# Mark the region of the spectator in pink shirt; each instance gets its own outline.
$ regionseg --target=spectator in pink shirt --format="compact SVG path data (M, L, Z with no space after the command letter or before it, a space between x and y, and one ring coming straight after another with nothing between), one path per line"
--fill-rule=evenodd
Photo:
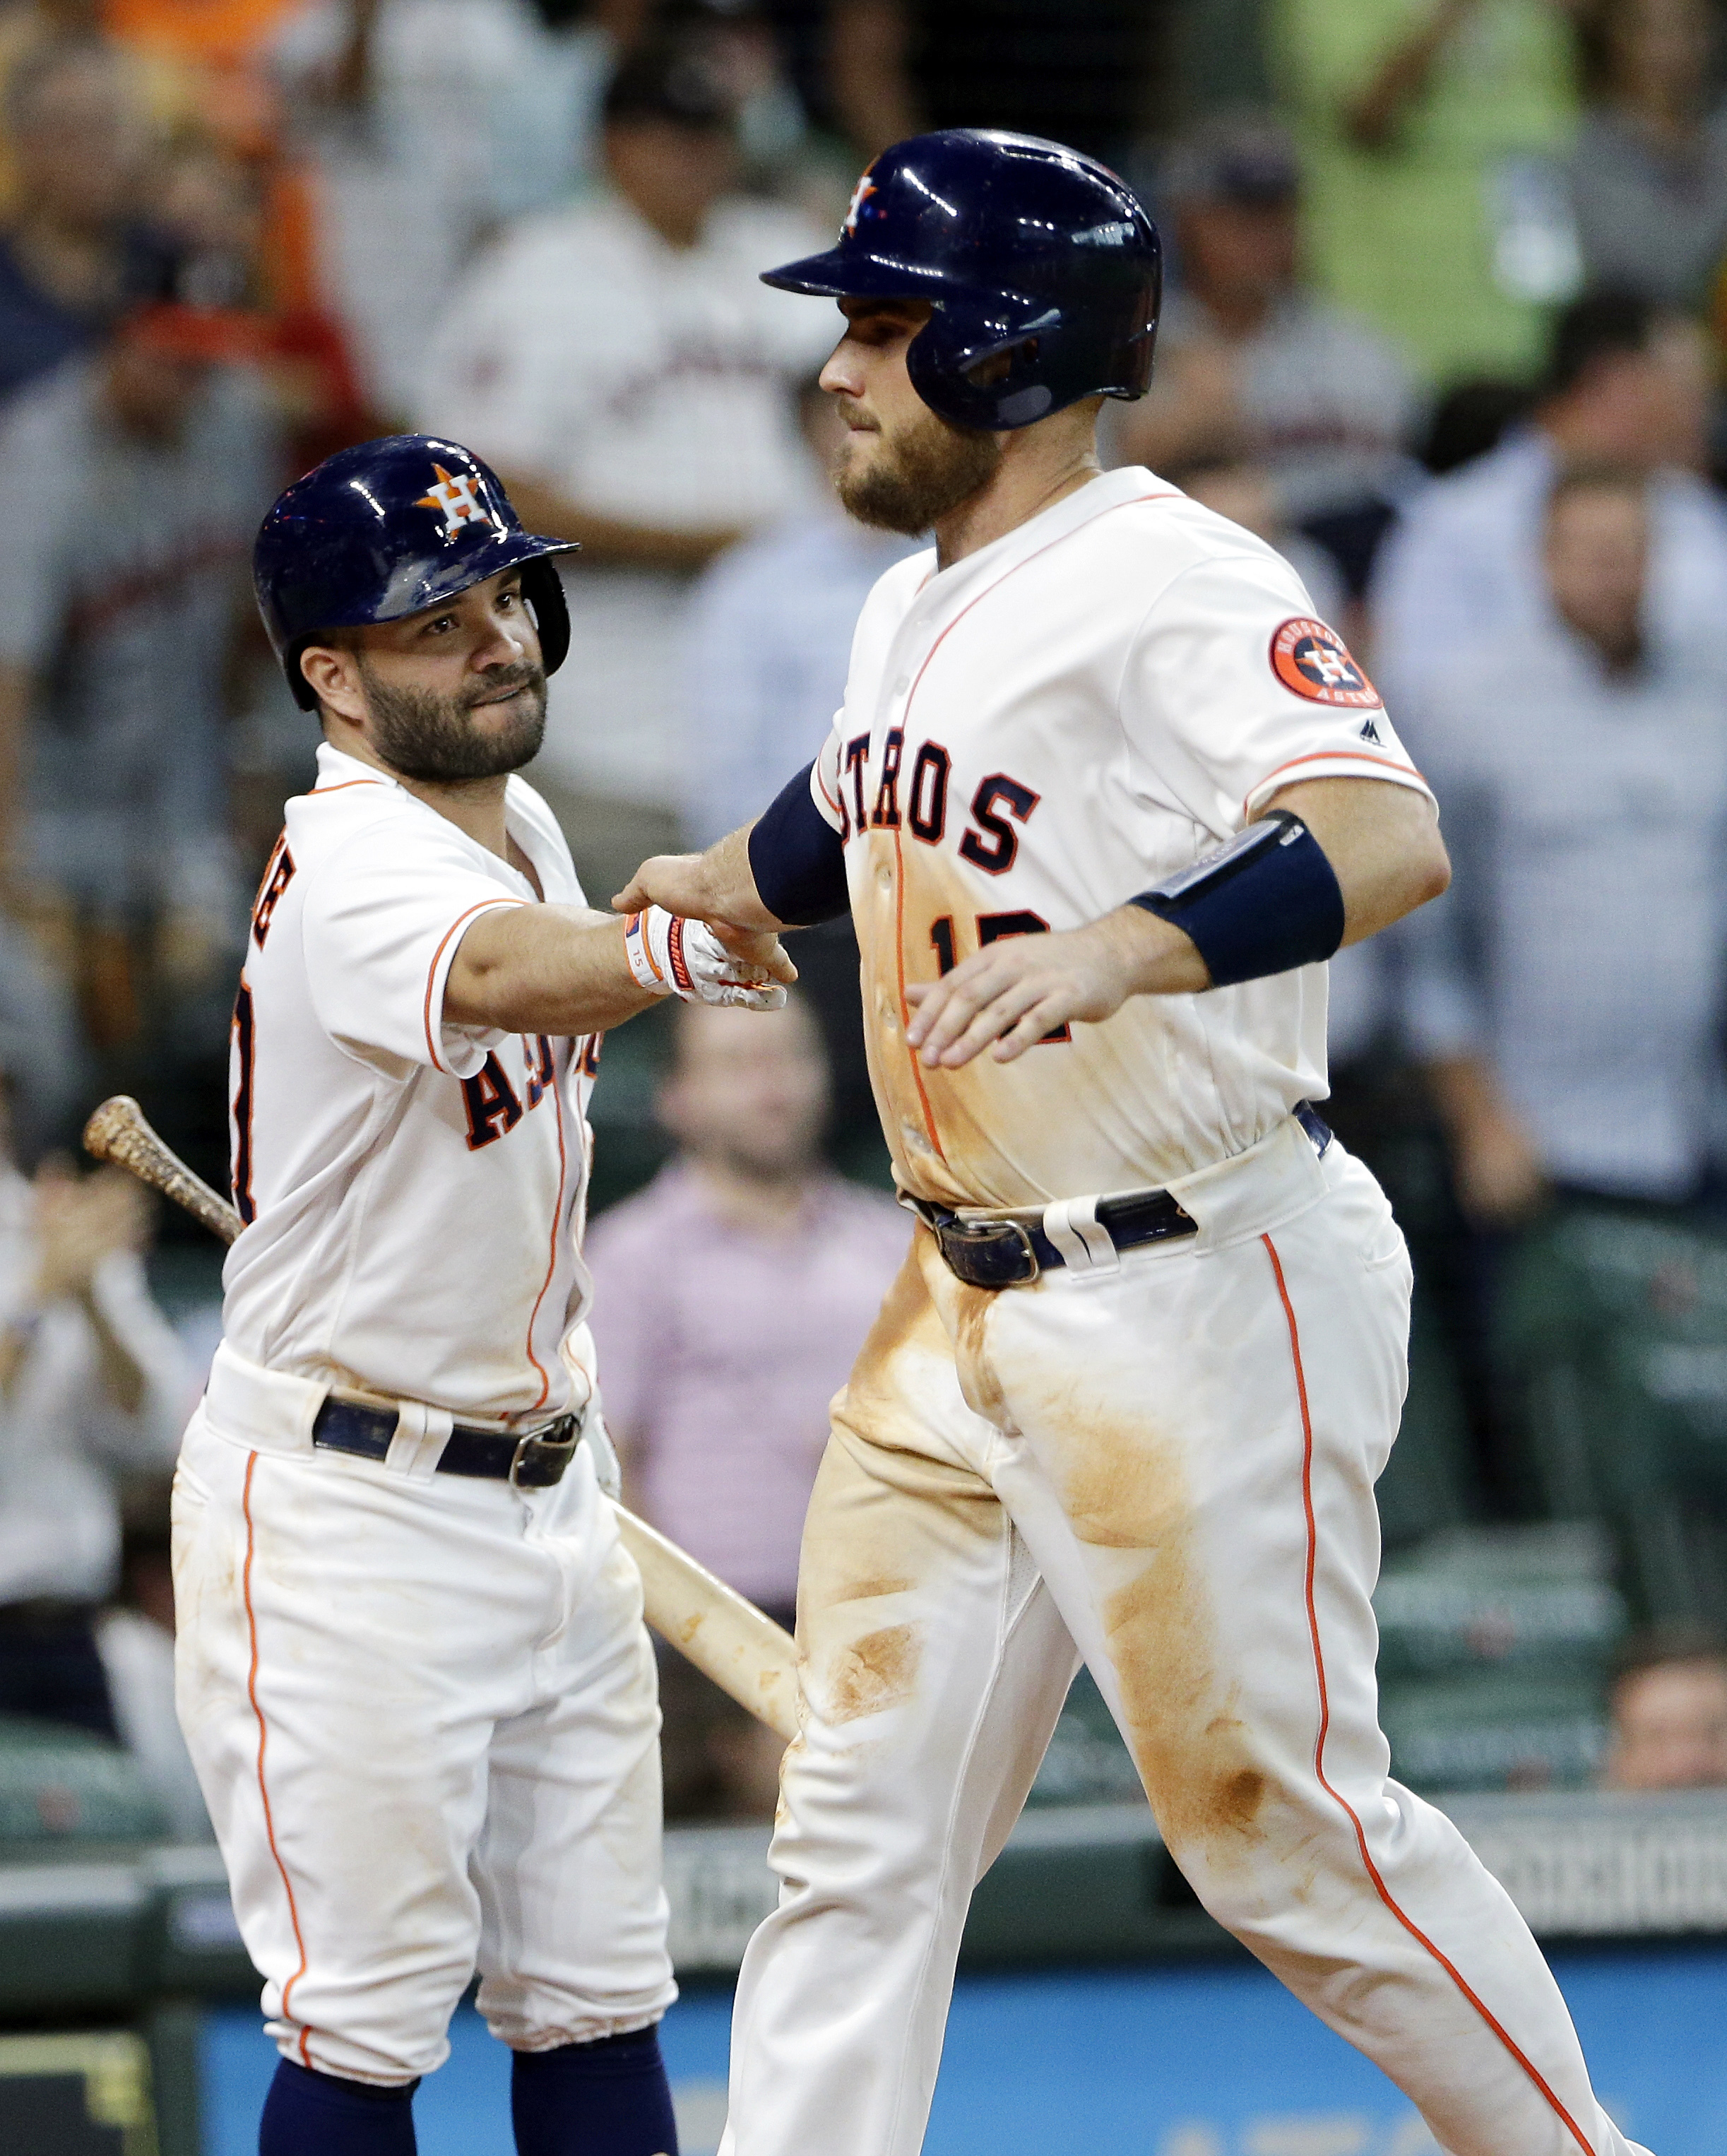
M774 1021L726 1009L679 1006L675 1065L659 1096L659 1111L679 1152L648 1188L597 1219L586 1243L597 1291L593 1318L607 1424L623 1459L628 1497L652 1522L785 1624L792 1624L802 1517L828 1435L828 1410L910 1243L910 1222L889 1198L843 1181L823 1167L819 1149L828 1108L828 1075L817 1024L796 1000ZM668 1813L772 1814L778 1743L673 1656L663 1666Z

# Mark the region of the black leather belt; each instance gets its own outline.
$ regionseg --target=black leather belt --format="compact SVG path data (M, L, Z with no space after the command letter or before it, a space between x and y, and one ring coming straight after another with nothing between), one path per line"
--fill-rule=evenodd
M582 1434L580 1416L568 1414L524 1435L454 1424L438 1460L438 1471L464 1476L508 1481L514 1488L549 1488L560 1481L574 1454ZM382 1461L386 1458L399 1424L395 1413L328 1397L314 1419L312 1435L315 1446Z
M907 1201L934 1233L950 1270L967 1285L992 1289L1033 1283L1043 1271L1062 1266L1068 1261L1037 1220L1004 1219L967 1220L925 1199ZM1156 1189L1099 1200L1096 1209L1096 1221L1118 1252L1154 1242L1195 1235L1198 1225L1168 1190ZM1309 1102L1302 1102L1293 1112L1322 1157L1331 1141L1333 1133Z

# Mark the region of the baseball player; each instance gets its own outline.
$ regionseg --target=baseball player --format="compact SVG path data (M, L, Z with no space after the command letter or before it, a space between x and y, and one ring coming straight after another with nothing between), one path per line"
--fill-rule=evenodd
M1309 1105L1325 1092L1326 959L1443 890L1448 872L1432 806L1371 685L1276 553L1140 468L1099 472L1093 431L1102 397L1137 398L1149 381L1159 292L1158 240L1130 192L1100 166L1050 142L961 130L899 144L865 174L833 251L770 273L771 283L838 299L846 328L823 377L851 429L835 481L855 516L937 542L882 577L858 622L844 704L824 752L755 823L702 855L645 863L628 899L764 931L850 907L860 942L870 1069L904 1199L920 1218L910 1256L842 1395L806 1527L800 1587L802 1731L787 1757L774 1852L781 1902L748 1948L738 1991L727 2149L746 2156L911 2156L921 2143L968 1897L1019 1812L1079 1658L1091 1666L1137 1762L1165 1840L1207 1908L1333 2027L1383 2066L1453 2156L1622 2156L1628 2147L1595 2099L1562 1998L1514 1907L1443 1815L1391 1781L1375 1701L1376 1481L1394 1440L1405 1383L1409 1260L1384 1197Z
M664 994L771 1008L792 969L769 937L727 949L706 929L648 908L628 922L587 910L558 827L515 772L541 742L546 682L570 642L551 541L524 533L490 470L451 442L407 435L341 452L287 490L268 515L254 550L258 599L292 690L324 728L316 788L293 801L255 904L234 1020L232 1081L233 1198L244 1224L225 1270L224 1338L183 1446L174 1501L178 1705L281 2058L260 2126L264 2156L393 2156L413 2148L412 2091L447 2056L446 2022L476 1966L488 2025L511 2049L515 2145L526 2156L671 2156L676 2140L655 2027L673 1994L659 1864L658 1707L638 1582L604 1499L581 1234L591 1140L584 1114L602 1033Z

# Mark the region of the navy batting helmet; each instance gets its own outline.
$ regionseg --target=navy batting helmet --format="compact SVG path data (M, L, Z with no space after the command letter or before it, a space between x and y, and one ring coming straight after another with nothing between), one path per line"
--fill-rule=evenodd
M525 533L495 473L470 451L446 439L398 434L336 452L285 490L266 515L254 547L254 590L269 639L299 705L312 711L318 702L300 669L301 654L322 632L397 620L438 604L505 569L520 567L523 592L536 618L545 672L555 672L568 652L571 624L553 557L577 551L575 544Z
M1022 427L1092 394L1136 399L1149 386L1161 291L1161 249L1156 230L1129 187L1096 160L1052 141L992 130L957 129L915 136L882 152L860 180L835 247L765 274L764 282L785 290L838 297L929 300L934 313L908 349L908 374L922 399L942 418L964 427L1002 430ZM1006 372L984 364L1006 355Z

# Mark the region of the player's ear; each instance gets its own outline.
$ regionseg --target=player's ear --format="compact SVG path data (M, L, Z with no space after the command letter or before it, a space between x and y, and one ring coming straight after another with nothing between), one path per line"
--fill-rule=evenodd
M314 644L303 649L300 662L303 676L323 707L357 724L365 718L366 706L354 653L338 645Z

